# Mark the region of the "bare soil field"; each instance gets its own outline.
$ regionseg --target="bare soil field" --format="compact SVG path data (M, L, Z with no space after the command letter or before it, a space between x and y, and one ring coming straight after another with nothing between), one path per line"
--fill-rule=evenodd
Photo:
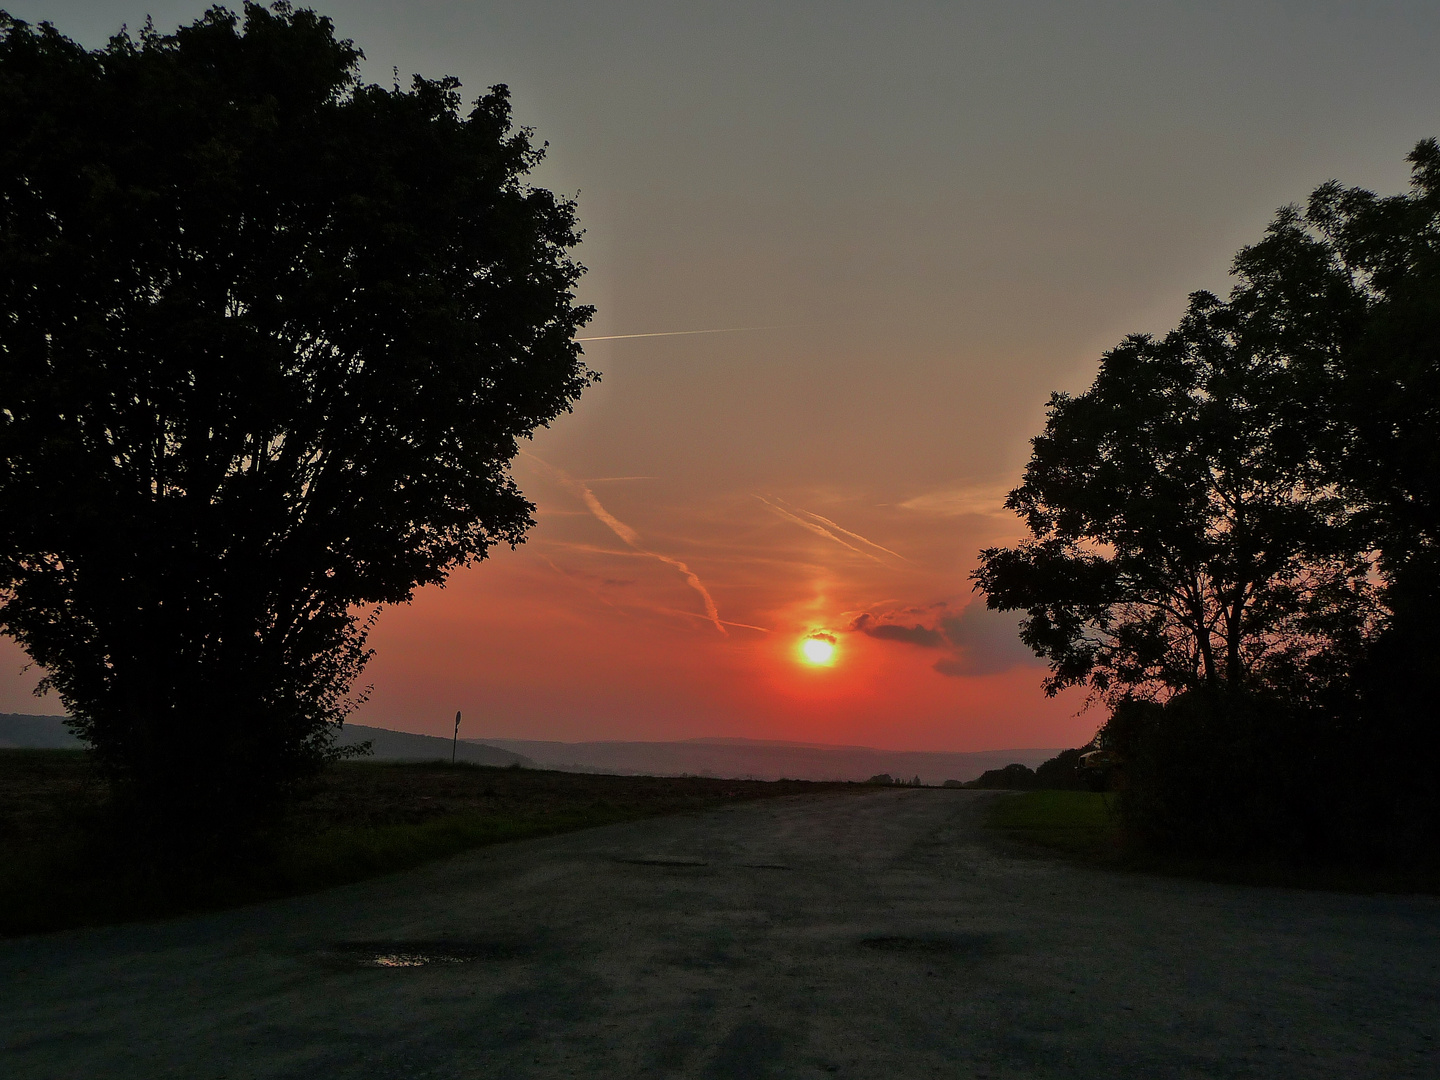
M982 827L992 792L874 788L844 795L766 799L476 849L405 873L241 909L140 924L22 937L0 942L0 1074L18 1079L87 1076L121 1078L820 1077L1433 1077L1440 1073L1440 900L1427 896L1359 895L1217 884L1084 867L1021 850Z

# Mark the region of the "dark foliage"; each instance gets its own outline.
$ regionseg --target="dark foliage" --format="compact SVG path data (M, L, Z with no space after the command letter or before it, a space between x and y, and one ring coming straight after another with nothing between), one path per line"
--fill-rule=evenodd
M1125 762L1118 807L1131 839L1155 851L1247 856L1284 851L1296 855L1323 854L1333 820L1327 806L1337 798L1328 763L1316 759L1316 750L1326 742L1315 738L1314 717L1300 716L1280 702L1238 692L1206 688L1179 695L1162 704L1132 699L1116 707L1106 727L1105 738Z
M1029 790L1037 788L1036 773L1025 765L1018 763L1012 763L1002 768L987 770L979 777L966 783L965 787L978 789Z
M924 786L918 774L908 781L902 778L892 777L888 772L874 775L867 780L866 784L908 786L918 787Z
M1087 768L1082 761L1082 755L1092 748L1086 747L1066 750L1039 765L1035 771L1037 788L1048 790L1105 791L1109 785L1109 770L1104 768Z
M1233 265L1239 282L1227 300L1196 293L1180 326L1162 339L1133 336L1105 356L1094 386L1081 396L1055 395L1022 485L1008 497L1032 533L1019 547L987 549L974 579L992 608L1023 611L1022 639L1050 662L1048 692L1083 684L1113 708L1101 742L1121 760L1121 812L1132 835L1155 849L1414 859L1440 843L1440 787L1432 778L1440 737L1433 697L1434 656L1440 643L1432 618L1440 593L1440 145L1429 139L1414 149L1412 191L1388 198L1331 183L1316 190L1306 208L1284 208L1260 243L1241 251Z
M1412 858L1420 852L1431 865L1440 865L1440 710L1437 706L1434 674L1440 655L1440 636L1434 619L1440 592L1432 582L1418 581L1420 567L1412 564L1390 592L1392 615L1387 627L1372 645L1359 678L1357 712L1338 751L1343 755L1343 782L1354 797L1345 800L1351 811L1346 818L1348 847L1394 861Z
M1002 768L987 770L980 777L957 786L977 789L1102 791L1106 789L1106 771L1083 768L1081 756L1088 748L1069 749L1042 763L1033 770L1020 763L1012 763Z
M1294 389L1286 367L1253 339L1248 319L1212 295L1196 294L1180 327L1159 341L1136 335L1105 355L1092 389L1077 397L1054 394L1045 433L1037 438L1023 484L1006 501L1025 520L1033 538L1013 549L987 548L975 577L991 608L1025 611L1021 638L1051 663L1047 692L1085 683L1111 704L1135 696L1152 699L1207 686L1290 685L1296 694L1314 694L1346 672L1374 616L1366 553L1349 544L1342 502L1315 472L1312 458L1285 438Z
M246 4L242 19L218 7L169 36L148 28L90 53L53 29L0 15L0 621L36 661L111 775L165 827L243 822L326 759L365 659L366 610L400 602L500 543L521 542L533 511L507 473L518 439L565 411L590 380L572 335L590 314L570 293L581 269L566 253L578 240L573 204L522 182L541 154L512 122L505 87L495 87L463 114L457 81L415 79L407 91L358 81L359 50L311 11Z

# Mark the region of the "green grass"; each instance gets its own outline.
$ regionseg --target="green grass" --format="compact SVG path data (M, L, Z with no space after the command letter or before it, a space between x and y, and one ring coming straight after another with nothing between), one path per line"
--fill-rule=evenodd
M994 799L986 824L1000 836L1088 865L1231 884L1367 893L1440 893L1440 874L1433 866L1410 868L1299 864L1279 860L1169 855L1138 851L1126 844L1114 809L1115 795L1072 791L1030 791Z
M1093 792L1071 791L1030 791L994 799L986 822L990 828L1012 839L1086 861L1114 862L1121 854L1119 827L1112 808L1113 796Z
M46 931L211 910L297 894L392 873L476 847L668 814L696 811L735 801L798 794L829 794L859 789L852 785L783 781L773 783L702 778L626 777L431 763L345 762L331 767L302 793L279 828L257 850L199 872L147 871L107 837L103 787L80 751L0 751L0 935Z

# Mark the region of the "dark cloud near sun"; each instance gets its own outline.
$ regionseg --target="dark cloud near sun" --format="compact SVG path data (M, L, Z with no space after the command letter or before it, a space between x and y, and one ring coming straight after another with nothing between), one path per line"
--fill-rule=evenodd
M879 622L870 613L864 613L854 620L851 629L877 639L901 642L926 648L943 648L947 643L947 639L941 630L920 625L906 625L898 623Z
M940 627L955 651L954 656L940 660L934 667L940 674L955 677L997 674L1020 666L1037 666L1043 662L1019 639L1019 628L1022 617L1020 613L992 611L976 599L959 612L947 615L940 620Z
M919 625L909 626L895 624L878 626L868 631L870 636L884 640L894 640L929 648L939 648L945 645L945 637L940 631Z
M1020 640L1018 634L1021 616L1017 613L990 611L981 601L974 601L959 611L951 611L944 605L935 605L943 612L935 626L888 621L889 617L863 613L853 620L849 629L880 640L897 642L928 649L946 650L949 654L938 659L932 666L937 673L951 677L980 676L1000 673L1021 666L1033 666L1041 663Z

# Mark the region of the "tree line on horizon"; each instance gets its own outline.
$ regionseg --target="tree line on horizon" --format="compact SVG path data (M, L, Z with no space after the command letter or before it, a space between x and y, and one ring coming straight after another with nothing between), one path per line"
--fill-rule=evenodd
M1108 714L1096 740L1119 760L1121 820L1132 838L1154 849L1368 859L1434 858L1440 836L1436 683L1440 589L1440 143L1426 138L1410 152L1411 189L1389 197L1331 181L1278 213L1262 239L1236 254L1230 295L1194 292L1179 326L1162 336L1133 334L1103 356L1093 385L1081 395L1054 394L1023 479L1005 500L1029 532L1019 545L985 549L972 579L990 608L1022 612L1021 638L1049 664L1046 693L1079 686Z

